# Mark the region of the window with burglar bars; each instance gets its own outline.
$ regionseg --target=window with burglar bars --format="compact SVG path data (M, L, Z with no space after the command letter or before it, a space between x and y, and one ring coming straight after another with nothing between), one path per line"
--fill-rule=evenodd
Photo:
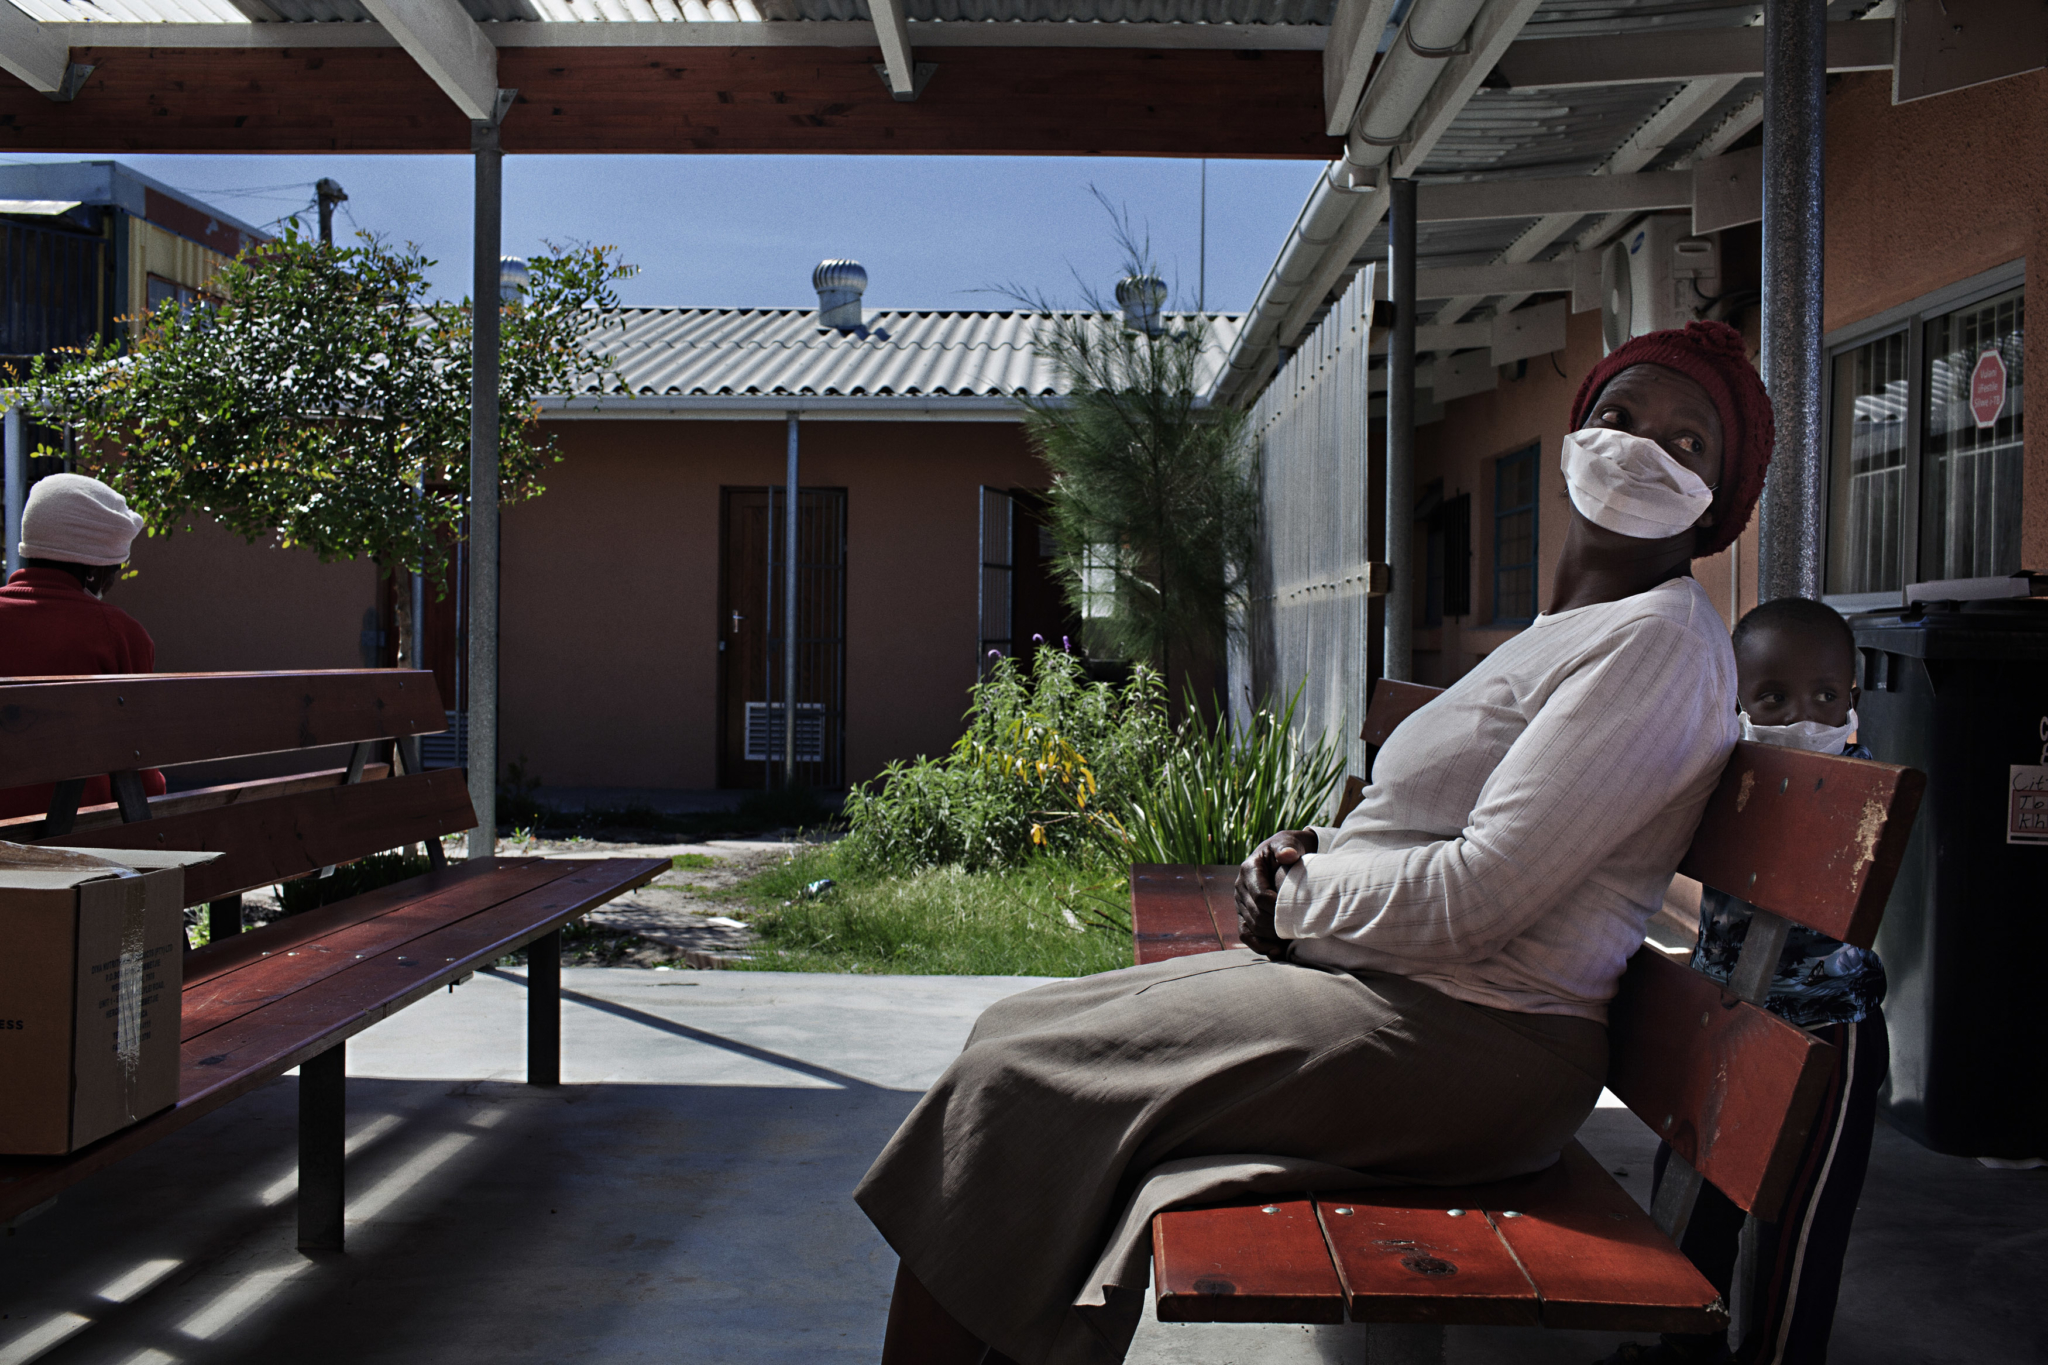
M1891 595L1916 581L2006 577L2019 570L2023 499L2024 300L2017 269L1970 282L1907 306L1831 354L1827 592L1830 596Z
M1006 491L985 486L980 489L979 645L977 655L982 670L992 661L991 654L1004 657L1014 655L1014 500Z
M1537 493L1538 485L1537 444L1497 460L1494 517L1494 621L1501 624L1528 624L1536 616L1538 524Z

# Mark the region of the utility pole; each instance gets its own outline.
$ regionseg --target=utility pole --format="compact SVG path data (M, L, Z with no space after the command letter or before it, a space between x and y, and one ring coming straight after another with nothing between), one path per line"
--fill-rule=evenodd
M322 178L315 184L320 238L323 245L331 246L333 242L332 224L335 205L347 201L348 196L341 186L331 178Z

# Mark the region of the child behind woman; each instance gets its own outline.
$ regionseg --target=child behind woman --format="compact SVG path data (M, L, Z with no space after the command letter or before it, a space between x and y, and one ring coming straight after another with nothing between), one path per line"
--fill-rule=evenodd
M1877 1092L1889 1068L1888 1040L1880 1006L1887 986L1883 966L1875 954L1794 925L1770 986L1766 1009L1837 1047L1842 1058L1778 1222L1759 1226L1755 1274L1746 1288L1750 1332L1731 1355L1722 1336L1665 1336L1657 1346L1627 1345L1608 1359L1616 1365L1675 1365L1733 1360L1749 1365L1821 1365L1825 1361L1850 1229L1867 1168ZM1842 616L1820 602L1787 597L1763 604L1743 617L1733 635L1743 739L1868 760L1870 752L1856 742L1855 640ZM1744 1213L1709 1184L1703 1188L1681 1249L1726 1298L1730 1295ZM1690 965L1725 985L1752 921L1750 904L1710 888L1702 896L1700 931ZM1655 1171L1660 1182L1671 1149L1660 1145Z

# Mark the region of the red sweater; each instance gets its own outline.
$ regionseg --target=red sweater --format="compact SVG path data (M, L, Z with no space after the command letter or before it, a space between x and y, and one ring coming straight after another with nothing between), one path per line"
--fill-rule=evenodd
M154 665L154 642L134 618L85 591L69 573L52 569L20 569L0 589L0 676L15 678L152 672ZM46 814L54 787L48 785L0 791L0 818ZM106 776L89 779L80 805L108 804L113 799ZM145 788L152 796L165 792L164 776L156 770L143 770Z

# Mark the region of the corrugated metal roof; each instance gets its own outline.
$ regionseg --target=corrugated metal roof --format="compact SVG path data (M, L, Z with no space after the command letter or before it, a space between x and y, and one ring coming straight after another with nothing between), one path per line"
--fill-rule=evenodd
M867 316L868 338L819 327L815 311L787 309L642 308L608 311L585 336L590 351L610 356L615 374L606 382L594 371L579 380L577 394L700 397L996 397L1053 396L1063 391L1057 371L1033 350L1035 338L1052 315L1034 312L886 311ZM1240 315L1209 313L1210 332L1201 384L1206 390L1238 334Z

